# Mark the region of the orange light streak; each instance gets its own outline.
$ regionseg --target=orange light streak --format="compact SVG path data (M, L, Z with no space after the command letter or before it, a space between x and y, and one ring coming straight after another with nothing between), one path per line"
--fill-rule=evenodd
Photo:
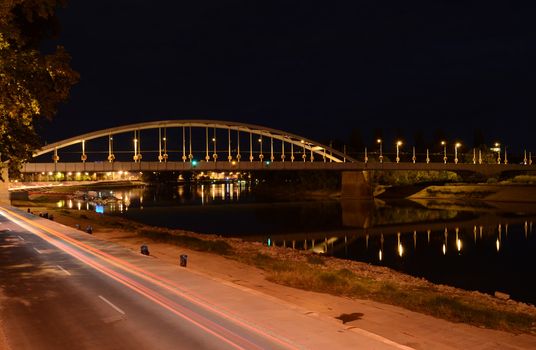
M198 296L191 297L196 294L189 291L190 295L184 293L185 290L173 282L162 277L140 268L132 264L59 232L46 226L30 220L10 210L3 208L3 215L16 223L20 226L29 230L43 239L57 247L128 287L179 316L184 318L210 333L220 338L221 337L198 322L174 309L170 304L178 306L183 310L183 307L160 295L132 280L124 275L114 271L86 257L63 243L52 239L48 236L27 226L23 222L40 229L62 240L66 241L84 251L104 260L112 265L161 287L189 301L226 319L252 331L264 337L272 340L289 349L298 349L298 348L279 338L237 318L237 316L227 314L211 306L209 302ZM226 333L231 332L198 314L197 315L221 331ZM239 346L233 343L229 343L234 346ZM255 344L249 343L255 347L258 347ZM233 333L235 337L242 338ZM143 288L147 291L142 292ZM241 338L245 341L250 342L245 339ZM133 287L137 285L139 288ZM161 297L164 301L160 300Z
M247 349L243 347L205 326L193 318L198 318L216 328L230 338L236 338L237 342L244 342L249 343L249 348L261 349L261 348L236 334L232 333L228 330L196 313L181 306L126 276L102 265L61 242L52 239L39 231L31 230L31 228L25 227L39 237L67 253L118 282L124 285L170 311L180 317L194 324L202 329L227 343L235 348L244 350ZM189 313L194 316L192 318L184 313ZM13 220L15 223L20 224L17 220ZM180 308L183 312L179 311Z

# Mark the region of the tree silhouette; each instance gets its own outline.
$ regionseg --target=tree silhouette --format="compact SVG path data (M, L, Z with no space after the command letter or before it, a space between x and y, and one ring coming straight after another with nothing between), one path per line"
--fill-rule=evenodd
M68 99L70 89L78 80L78 74L69 67L70 57L62 47L58 47L53 54L44 54L39 51L42 40L55 33L57 26L55 12L59 5L64 5L64 0L45 0L23 1L5 1L0 8L0 153L3 161L8 161L12 176L18 173L20 165L31 157L33 150L39 147L40 142L35 130L35 122L40 118L51 118L55 115L58 104Z

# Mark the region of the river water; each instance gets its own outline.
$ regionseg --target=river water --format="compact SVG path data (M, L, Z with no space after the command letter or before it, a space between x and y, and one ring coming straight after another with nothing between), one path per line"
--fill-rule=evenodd
M533 277L536 263L536 208L512 203L493 204L489 203L418 202L408 201L384 202L343 201L337 200L270 202L255 197L246 183L234 183L210 184L193 186L154 186L112 191L100 191L100 195L114 195L122 202L100 205L94 202L71 199L58 200L56 206L81 210L96 210L108 215L117 215L151 225L182 229L202 233L233 237L296 249L307 249L341 258L385 266L438 283L493 294L496 290L509 294L515 300L536 304L536 284Z

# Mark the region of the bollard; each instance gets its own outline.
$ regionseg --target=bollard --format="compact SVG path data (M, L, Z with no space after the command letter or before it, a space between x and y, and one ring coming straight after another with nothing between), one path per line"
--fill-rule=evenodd
M146 255L150 255L149 250L147 245L143 244L142 246L141 244L140 250L141 254Z
M180 266L185 267L187 266L188 255L183 254L181 255L180 256Z
M27 210L28 213L31 213L31 211L29 207Z

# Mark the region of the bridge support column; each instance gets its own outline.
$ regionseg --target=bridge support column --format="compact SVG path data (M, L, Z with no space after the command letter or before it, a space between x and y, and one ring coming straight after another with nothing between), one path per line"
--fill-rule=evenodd
M6 167L2 167L0 168L2 179L1 181L0 179L0 204L7 205L11 204L10 203L10 197L8 189L9 187L8 168Z
M373 199L373 194L372 190L370 186L369 175L369 171L343 171L341 175L342 176L341 187L341 197L345 199L358 199L369 200Z

